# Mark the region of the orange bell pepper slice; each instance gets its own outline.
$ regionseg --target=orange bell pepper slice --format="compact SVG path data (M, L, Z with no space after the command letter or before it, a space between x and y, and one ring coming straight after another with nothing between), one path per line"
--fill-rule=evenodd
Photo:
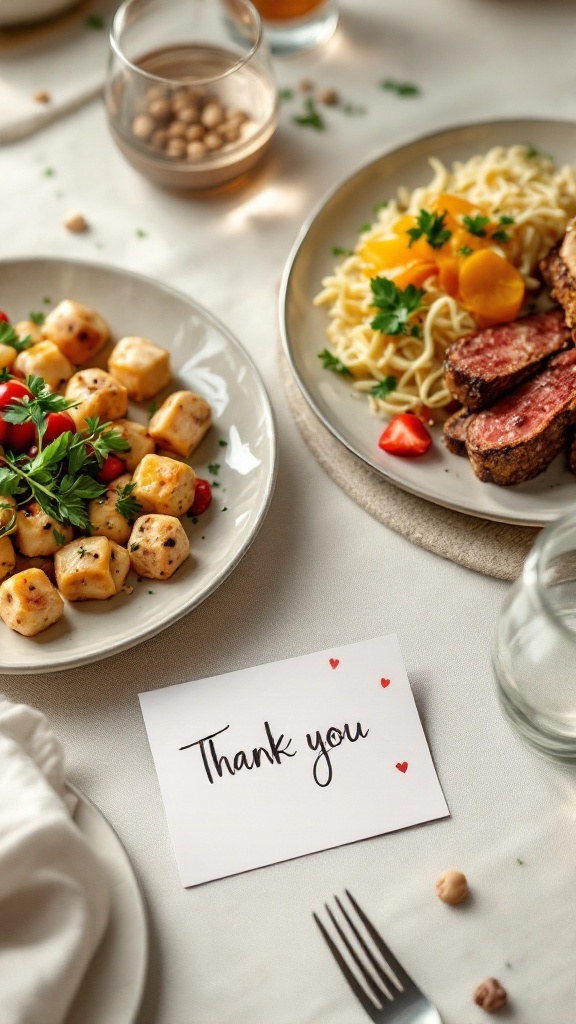
M479 249L463 260L459 276L459 286L461 301L472 313L482 318L484 323L497 323L508 322L516 318L523 304L525 291L524 279L512 264L489 248Z
M415 255L408 247L407 242L398 237L393 239L381 240L373 239L366 242L359 251L359 257L369 266L364 272L368 276L373 277L375 272L405 266L416 259Z
M461 258L455 256L446 258L440 261L439 266L439 285L442 291L454 298L457 298L459 294L459 278L461 263Z
M416 261L401 272L393 277L394 284L400 289L403 290L411 284L419 288L426 280L434 275L438 275L439 270L438 263L427 261Z
M447 193L443 193L431 204L433 209L437 214L447 213L446 222L447 226L452 230L462 227L462 218L465 216L473 217L479 214L485 216L485 212L479 207L460 197Z

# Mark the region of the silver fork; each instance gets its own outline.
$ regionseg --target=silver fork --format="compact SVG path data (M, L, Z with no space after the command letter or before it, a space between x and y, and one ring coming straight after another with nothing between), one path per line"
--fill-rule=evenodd
M326 903L325 909L338 937L356 968L354 972L335 940L317 915L313 915L322 935L352 990L372 1020L378 1024L442 1024L438 1010L416 985L391 952L372 923L347 889L346 893L354 913L350 912L336 896L334 898L347 928L347 932ZM353 940L364 956L359 956L353 944ZM365 985L361 984L359 977L363 978Z

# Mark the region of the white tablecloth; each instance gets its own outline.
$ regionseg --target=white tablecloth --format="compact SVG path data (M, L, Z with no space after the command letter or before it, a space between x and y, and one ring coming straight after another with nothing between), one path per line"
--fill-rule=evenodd
M541 761L514 738L496 705L489 659L490 638L507 586L463 569L411 545L366 515L318 467L290 418L280 383L277 359L277 292L282 269L302 220L329 187L382 149L440 127L507 116L572 117L576 110L576 11L571 0L401 0L342 0L338 33L326 48L275 64L280 87L290 87L307 77L367 109L363 116L327 110L328 131L318 133L292 124L296 104L285 103L275 149L263 171L244 192L202 202L162 193L136 175L113 147L100 100L0 153L3 256L51 254L116 264L174 285L203 303L229 326L257 361L277 417L280 459L277 491L261 533L233 575L200 608L158 637L118 657L70 673L0 679L10 698L34 704L48 715L66 747L70 777L98 803L127 846L149 903L152 934L151 966L141 1024L358 1024L366 1019L322 944L310 913L347 886L370 911L403 963L440 1007L445 1024L473 1024L486 1018L470 996L483 977L495 974L508 988L514 1011L506 1018L528 1024L570 1024L574 1019L574 967L576 959L576 781L572 773ZM391 632L398 633L416 700L451 812L451 818L188 890L180 888L137 698L138 690L227 671ZM436 900L434 880L448 866L465 871L474 893L469 905L451 910ZM404 100L377 88L383 78L418 82L421 96ZM85 235L69 235L61 221L70 209L80 209L92 227Z

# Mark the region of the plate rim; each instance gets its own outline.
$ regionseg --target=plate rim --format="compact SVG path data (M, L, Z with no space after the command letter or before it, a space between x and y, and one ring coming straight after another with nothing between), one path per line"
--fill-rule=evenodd
M260 531L270 507L276 484L278 471L278 440L275 414L260 372L252 356L226 325L208 309L186 293L147 275L111 263L39 254L31 256L22 255L11 258L0 258L0 281L3 268L21 264L46 263L63 266L79 267L87 271L106 271L156 288L200 312L241 355L251 370L259 392L266 418L270 450L270 466L265 483L262 503L251 531L231 561L214 578L206 589L190 604L185 602L160 624L152 625L134 638L119 640L99 653L71 653L57 662L41 666L27 662L17 666L0 664L0 675L25 675L50 673L69 670L88 664L93 664L133 648L156 636L193 611L209 598L233 572L249 550Z
M403 140L380 149L375 155L360 163L323 194L313 207L304 221L291 246L282 274L279 293L279 326L282 348L295 381L302 395L314 413L327 430L360 462L388 483L414 496L438 506L479 520L529 528L546 526L551 519L540 516L519 519L512 513L493 513L474 511L448 499L430 495L406 481L399 479L358 449L331 421L317 404L298 370L290 342L287 321L287 297L297 257L309 232L325 208L335 197L359 176L384 159L392 157L413 145L424 144L428 140L457 136L469 130L477 129L504 128L508 125L545 126L555 125L576 128L576 119L547 117L507 116L508 117L468 121L440 126L428 132L410 135Z
M135 990L135 1004L125 1024L136 1024L142 1007L147 982L151 948L150 933L150 915L142 886L124 844L117 831L95 802L81 788L66 778L65 785L67 790L72 793L81 804L105 826L114 841L133 884L135 893L137 897L137 905L142 919L143 954ZM77 826L84 836L83 831L76 821L76 809L72 817ZM81 992L82 982L77 991ZM97 854L99 849L92 847ZM100 946L94 951L96 955ZM90 970L89 963L86 974ZM74 1002L69 1011L73 1010ZM67 1017L64 1024L68 1024Z

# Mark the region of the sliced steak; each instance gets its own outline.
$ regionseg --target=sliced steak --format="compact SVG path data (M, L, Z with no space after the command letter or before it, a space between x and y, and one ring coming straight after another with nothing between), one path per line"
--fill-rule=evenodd
M563 311L557 310L521 318L513 322L488 328L469 334L455 342L447 351L444 363L445 382L452 395L471 411L476 411L492 404L504 393L538 371L548 357L572 344L571 332L565 323Z
M457 455L467 457L466 442L466 436L467 428L473 414L466 408L461 408L454 413L444 422L443 433L446 446L450 452Z
M540 263L540 269L551 296L563 309L567 325L573 330L576 329L576 274L570 271L570 267L563 255L564 251L569 259L570 253L567 245L564 250L564 242L561 247L557 244Z
M516 484L533 478L545 469L566 443L569 428L576 420L576 349L573 348L552 357L546 367L535 376L506 395L490 408L476 414L468 425L466 433L466 449L475 473L481 480L503 485Z

